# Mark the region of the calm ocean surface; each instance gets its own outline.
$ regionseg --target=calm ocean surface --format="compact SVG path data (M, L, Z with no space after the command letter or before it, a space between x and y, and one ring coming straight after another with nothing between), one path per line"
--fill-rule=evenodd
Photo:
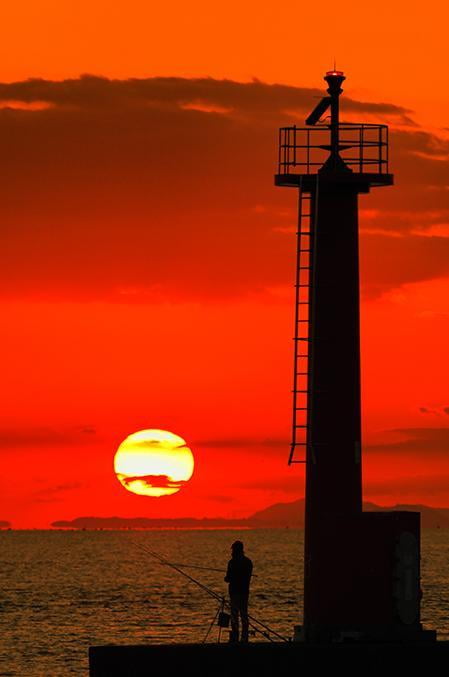
M292 635L292 626L300 621L303 532L294 530L214 531L66 532L14 531L0 532L0 566L1 588L0 611L0 675L56 677L87 674L87 652L89 644L122 644L202 641L217 608L217 603L203 591L174 571L155 562L142 548L154 550L173 562L225 568L229 555L229 546L237 537L244 541L247 553L253 559L257 578L253 578L250 613L287 637ZM449 530L423 531L422 558L423 622L427 627L437 629L441 639L449 639ZM226 586L220 573L188 569L193 576L220 593L226 593ZM214 627L208 641L216 641L217 633Z

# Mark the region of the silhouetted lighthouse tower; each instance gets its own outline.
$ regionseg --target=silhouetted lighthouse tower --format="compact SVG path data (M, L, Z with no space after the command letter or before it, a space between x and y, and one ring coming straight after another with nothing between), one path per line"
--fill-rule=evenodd
M289 127L280 129L279 162L275 185L299 188L298 248L297 253L293 416L292 442L289 463L302 462L306 464L305 556L304 587L304 635L306 639L330 640L345 637L421 636L419 605L419 513L362 513L358 226L358 196L374 187L392 185L393 177L388 171L388 129L386 125L340 123L339 100L345 75L335 70L326 73L327 94L307 119L305 128ZM330 107L330 118L317 125Z

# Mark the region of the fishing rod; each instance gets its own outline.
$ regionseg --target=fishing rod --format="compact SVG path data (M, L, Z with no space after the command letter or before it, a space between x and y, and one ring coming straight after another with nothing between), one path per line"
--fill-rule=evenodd
M216 568L199 565L188 564L182 563L175 563L175 566L179 567L188 568L198 569L203 570L216 572L221 573L226 573L226 571L225 570ZM257 574L252 573L251 576L253 578L257 577Z
M230 602L222 595L221 595L191 576L180 567L181 565L170 562L159 554L136 541L133 541L134 545L147 554L153 557L160 563L173 569L182 575L202 589L210 596L223 605L231 606ZM248 613L249 624L252 629L262 635L270 641L273 642L268 633L272 634L283 641L288 642L289 640L272 629L268 626L249 614ZM258 624L262 628L267 632L265 632L254 625L254 623Z

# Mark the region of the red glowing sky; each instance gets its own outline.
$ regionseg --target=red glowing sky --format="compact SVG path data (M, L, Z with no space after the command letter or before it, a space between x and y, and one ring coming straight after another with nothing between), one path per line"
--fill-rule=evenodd
M381 503L408 502L449 505L449 371L446 357L449 335L449 184L445 36L447 22L422 13L405 2L378 4L379 12L350 1L342 27L335 31L334 3L323 2L318 9L288 9L288 18L270 3L227 3L221 6L203 2L156 7L142 1L58 3L48 0L39 4L22 2L3 10L0 64L0 114L1 178L0 183L2 352L4 359L0 436L3 465L0 516L19 527L46 527L53 520L89 514L157 517L246 515L273 502L302 496L302 470L287 468L292 352L295 193L273 187L278 126L302 121L323 89L322 73L331 66L334 53L346 74L344 112L351 120L381 120L391 124L391 158L397 186L361 198L362 328L365 498ZM192 482L176 496L154 500L126 493L112 474L115 447L130 433L146 427L166 428L186 438L198 461Z

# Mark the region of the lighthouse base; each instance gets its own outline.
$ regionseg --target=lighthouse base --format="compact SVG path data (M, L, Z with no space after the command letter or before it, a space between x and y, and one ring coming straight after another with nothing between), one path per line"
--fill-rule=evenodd
M390 626L372 625L357 627L339 625L335 626L321 626L310 629L306 634L304 626L296 625L294 631L293 642L307 642L311 644L353 643L366 644L388 644L401 643L416 644L432 642L436 642L436 632L432 630L427 630L419 626L410 627L394 625Z
M420 513L407 511L389 512L360 513L352 518L335 515L320 523L320 529L310 529L308 550L310 554L305 570L304 599L304 637L309 642L335 641L340 635L386 641L420 638L422 630L420 615L421 592L420 587ZM306 543L308 535L306 522Z

